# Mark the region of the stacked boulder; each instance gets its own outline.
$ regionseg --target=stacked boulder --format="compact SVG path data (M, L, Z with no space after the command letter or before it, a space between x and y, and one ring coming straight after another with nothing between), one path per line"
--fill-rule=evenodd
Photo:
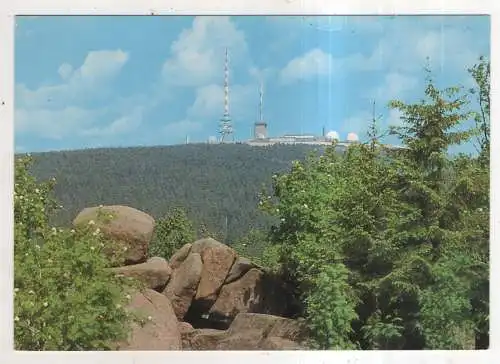
M295 320L283 318L286 308L286 292L280 283L251 261L238 255L232 248L211 238L201 239L182 247L167 261L160 257L147 258L148 248L153 235L155 220L146 213L127 206L102 206L84 209L74 220L74 225L88 224L92 220L110 240L123 247L125 253L119 265L111 269L117 274L134 278L143 283L145 290L132 292L129 310L140 312L148 318L143 325L135 324L127 342L119 344L119 350L249 350L253 349L270 350L298 349L303 327ZM108 221L100 222L98 216L103 213L113 217Z
M120 266L111 269L117 274L134 278L143 283L146 289L142 291L131 292L131 299L128 309L139 313L145 317L144 324L133 323L132 330L127 341L118 345L118 350L178 350L182 349L180 333L178 329L178 323L171 302L161 293L171 277L172 271L168 263L165 259L157 257L147 259L148 247L153 235L155 220L146 213L127 206L103 206L86 208L80 212L74 220L73 225L77 227L91 222L99 228L108 239L119 244L105 251L112 255L117 246L122 247L124 252ZM107 219L101 219L103 214L113 218Z
M163 292L171 301L178 319L201 325L215 326L227 328L238 313L263 313L277 315L282 315L286 306L283 301L285 293L281 285L277 282L260 267L245 258L241 257L231 248L211 238L205 238L184 246L173 255L170 260L170 266L173 270L172 277Z

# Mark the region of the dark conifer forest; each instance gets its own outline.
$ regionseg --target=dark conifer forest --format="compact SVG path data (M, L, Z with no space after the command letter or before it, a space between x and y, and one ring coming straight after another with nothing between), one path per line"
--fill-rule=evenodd
M186 211L189 219L198 227L203 225L229 244L245 235L250 229L268 229L273 219L258 210L259 193L266 187L270 191L273 174L289 170L293 160L302 160L317 148L303 145L278 145L266 147L254 147L243 144L224 145L193 144L177 146L94 149L33 154L34 161L32 169L35 176L43 180L55 177L57 181L53 195L63 207L54 217L54 223L67 226L81 209L91 206L119 204L131 206L146 212L157 218L161 218L174 208L181 208Z

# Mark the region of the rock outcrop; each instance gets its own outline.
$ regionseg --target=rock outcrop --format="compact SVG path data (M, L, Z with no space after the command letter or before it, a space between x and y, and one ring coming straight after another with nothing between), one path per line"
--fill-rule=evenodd
M213 305L222 286L235 260L237 255L235 251L229 247L211 238L197 240L191 247L191 254L200 253L203 264L203 268L200 281L197 290L195 298L199 305L209 308Z
M181 247L178 251L173 254L169 261L169 263L172 269L174 269L178 268L181 264L187 257L191 250L192 244L188 243Z
M144 263L113 268L111 270L118 275L122 275L126 277L132 277L143 283L148 288L161 292L166 286L172 274L172 270L167 262L164 258L154 257Z
M163 294L171 299L177 316L181 320L188 321L198 328L207 328L226 329L237 314L242 313L263 313L277 315L285 314L286 307L286 293L280 283L262 269L247 259L241 257L231 248L211 238L199 240L191 244L187 244L177 251L170 260L170 264L173 269L173 275ZM201 273L199 271L201 262Z
M192 253L186 258L178 268L174 270L172 276L163 293L172 303L176 315L179 320L183 320L190 307L200 281L203 265L200 254L196 253Z
M300 350L306 348L302 343L306 336L306 330L304 325L298 321L270 315L260 314L238 314L227 330L201 329L186 330L181 334L183 346L183 349L192 350Z
M178 350L182 349L181 337L177 319L170 302L164 295L150 289L148 289L143 292L138 292L133 295L128 309L135 314L140 322L134 322L132 325L132 330L126 343L120 343L118 350Z
M149 244L152 238L155 225L155 220L149 215L136 209L127 206L113 205L114 206L92 207L83 209L76 217L72 224L77 227L86 224L93 223L102 230L103 234L116 243L116 246L111 248L110 254L117 253L123 255L122 264L127 265L138 264L146 261ZM113 249L123 249L124 252L117 252Z
M155 221L149 214L124 206L86 207L73 221L74 226L90 225L100 229L110 241L110 246L104 249L105 253L116 257L116 253L121 253L122 258L118 266L109 269L117 275L133 278L142 283L143 290L131 292L131 301L127 308L137 318L132 324L128 339L116 345L118 350L304 350L305 328L299 321L283 317L287 315L289 295L282 282L248 259L240 256L230 247L211 238L201 239L183 246L173 254L169 261L160 257L154 257L147 260L149 244L152 238ZM102 216L111 218L102 220Z

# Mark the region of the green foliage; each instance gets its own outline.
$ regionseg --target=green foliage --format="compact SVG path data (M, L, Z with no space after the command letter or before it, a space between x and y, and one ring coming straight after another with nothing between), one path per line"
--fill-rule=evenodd
M94 224L89 224L81 229L64 229L48 226L48 216L56 205L50 197L50 193L53 183L38 183L29 173L31 157L16 159L15 172L14 213L15 218L14 237L14 339L16 350L101 350L112 349L116 342L124 338L127 333L129 318L124 308L127 302L126 288L127 284L116 277L107 269L110 265L110 261L102 251L108 243Z
M479 107L479 111L474 111L474 119L476 123L476 128L478 133L477 138L479 143L481 155L485 163L489 162L490 129L490 62L484 57L480 57L479 62L468 70L475 82L477 86L470 89L470 93L476 96Z
M306 298L307 306L307 316L312 333L313 345L320 349L354 349L357 347L350 340L350 334L352 333L351 322L358 318L355 308L357 303L357 299L351 287L348 283L348 269L341 264L337 263L329 266L325 266L314 280L314 287L311 294Z
M164 217L156 222L154 236L149 248L149 256L151 257L155 256L164 258L168 260L177 249L188 243L192 243L195 239L196 235L192 224L189 220L185 211L179 208L174 208Z
M342 155L335 153L333 145L320 156L312 155L303 162L296 161L289 172L273 176L273 195L261 194L260 207L280 222L272 230L271 239L283 277L296 287L295 295L302 300L316 346L322 348L347 348L355 346L366 349L464 349L473 346L475 332L475 348L484 347L488 334L489 172L482 155L450 157L447 152L451 146L470 141L475 131L465 129L464 124L473 113L465 95L458 86L437 90L429 76L423 100L413 105L394 100L389 106L402 112L401 124L390 131L402 140L407 148L396 152L385 151L379 146L374 119L369 132L371 143L367 145L353 145ZM486 65L474 67L471 72L476 80L486 106ZM483 150L488 147L489 139L483 138ZM489 120L488 110L482 120Z

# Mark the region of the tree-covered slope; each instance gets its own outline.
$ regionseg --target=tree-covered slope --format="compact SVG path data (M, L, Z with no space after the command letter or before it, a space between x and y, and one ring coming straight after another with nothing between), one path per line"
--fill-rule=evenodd
M243 144L212 145L204 144L174 146L95 149L52 152L34 154L33 173L41 179L56 177L55 197L64 207L55 220L59 224L68 224L82 208L95 205L121 204L132 206L149 213L157 218L161 217L173 207L183 207L187 212L189 217L197 226L204 224L212 231L227 237L228 244L243 235L252 227L261 228L269 226L270 220L257 209L258 195L264 185L270 186L272 175L289 169L292 160L303 160L315 147L278 145L266 147L253 147Z

